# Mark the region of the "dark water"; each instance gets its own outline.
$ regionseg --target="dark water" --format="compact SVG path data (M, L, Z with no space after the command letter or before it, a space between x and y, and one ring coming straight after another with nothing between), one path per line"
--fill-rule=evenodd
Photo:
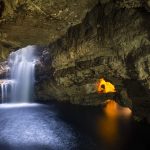
M118 120L110 120L105 117L101 108L97 107L87 107L79 106L64 104L49 104L45 105L41 104L32 104L30 105L6 105L0 106L0 150L131 150L138 149L145 150L150 148L149 146L150 126L146 123L137 123L130 119L121 118Z

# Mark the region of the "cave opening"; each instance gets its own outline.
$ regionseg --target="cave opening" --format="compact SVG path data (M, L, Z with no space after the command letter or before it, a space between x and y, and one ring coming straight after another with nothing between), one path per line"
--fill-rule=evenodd
M115 93L116 91L115 86L110 82L104 80L106 79L102 78L98 80L100 81L97 82L97 89L98 93L102 93L100 94L105 93Z

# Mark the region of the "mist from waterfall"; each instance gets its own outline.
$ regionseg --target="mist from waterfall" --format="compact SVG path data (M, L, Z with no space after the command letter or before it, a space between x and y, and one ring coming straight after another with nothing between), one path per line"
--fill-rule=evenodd
M1 87L1 102L4 103L7 101L8 97L9 90L12 84L13 85L14 84L13 80L1 80L0 89Z
M1 83L1 94L2 104L4 102L6 97L7 97L8 89L8 85L10 85L6 82L2 82L4 83Z
M4 81L1 85L1 91L2 103L10 102L11 103L18 103L31 102L34 94L35 70L35 64L36 60L35 51L35 46L28 46L24 48L23 48L11 53L9 56L8 61L9 71L9 75L8 79L4 80Z

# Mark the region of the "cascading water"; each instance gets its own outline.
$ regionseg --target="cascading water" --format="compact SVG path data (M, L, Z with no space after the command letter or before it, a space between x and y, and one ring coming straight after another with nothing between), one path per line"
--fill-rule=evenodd
M4 102L6 97L7 97L8 83L4 81L5 82L1 83L1 89L2 97L1 95L2 99L2 104Z
M0 86L1 88L1 99L3 104L8 98L8 95L10 87L10 86L14 84L14 81L12 80L1 80Z
M35 52L35 46L27 46L27 47L20 49L17 51L11 53L8 60L8 64L10 68L10 75L9 79L12 82L7 82L8 80L5 80L7 81L1 84L2 101L4 102L5 99L8 99L8 91L10 96L9 98L9 102L15 103L24 102L31 102L33 96L34 82L35 81L34 76L34 71L36 59Z

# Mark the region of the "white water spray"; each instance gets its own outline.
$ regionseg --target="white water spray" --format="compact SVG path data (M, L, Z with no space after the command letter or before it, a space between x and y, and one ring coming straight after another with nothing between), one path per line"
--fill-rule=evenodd
M30 102L32 101L34 85L34 80L35 82L34 75L34 71L36 59L36 56L34 55L35 51L35 47L33 46L27 46L27 47L20 49L17 51L11 53L8 60L8 64L10 68L10 78L9 80L14 82L8 82L7 85L5 81L1 86L2 99L3 103L5 99L8 99L8 90L9 92L10 98L9 102L15 103L26 102Z
M1 89L2 97L1 95L2 99L2 104L4 102L6 97L7 97L8 83L4 81L5 82L1 83Z
M14 85L14 81L12 80L0 80L1 96L2 103L3 103L8 99L8 95L11 85Z

